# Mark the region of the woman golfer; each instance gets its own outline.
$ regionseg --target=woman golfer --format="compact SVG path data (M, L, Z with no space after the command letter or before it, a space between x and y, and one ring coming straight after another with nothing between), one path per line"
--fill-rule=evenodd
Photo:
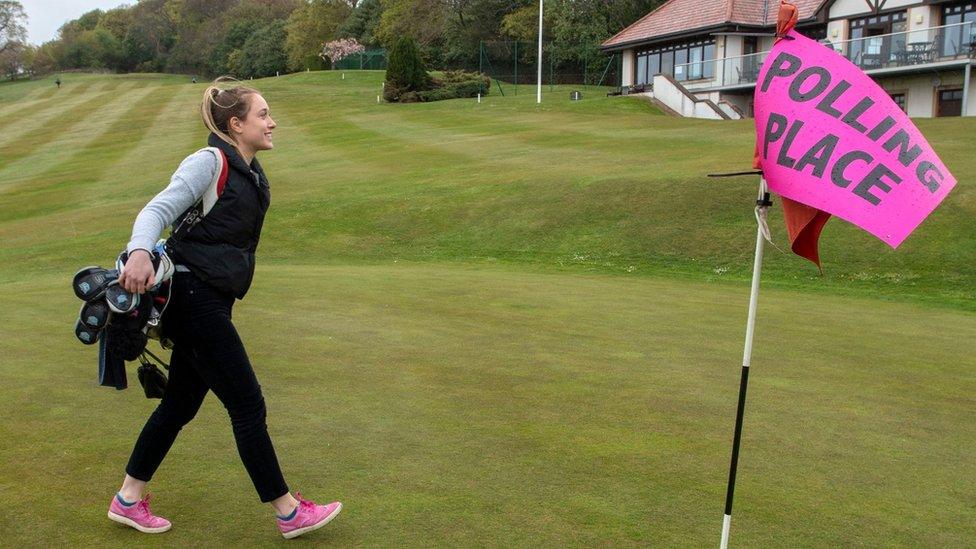
M279 530L287 539L324 526L342 510L341 502L319 505L291 494L285 482L266 425L266 410L261 388L230 316L235 299L242 299L251 283L255 265L255 252L270 199L269 185L255 152L272 149L272 130L276 127L264 98L254 89L241 86L220 90L217 81L206 89L201 109L204 122L210 132L209 147L187 157L175 172L169 185L146 205L136 218L128 251L130 256L118 282L129 291L141 294L155 282L149 253L165 226L178 223L204 195L215 179L220 179L220 195L208 213L188 230L177 229L167 242L167 253L178 266L172 280L172 293L162 321L164 336L174 341L168 385L161 402L148 419L129 458L122 487L111 501L108 517L148 534L168 531L172 523L151 513L144 490L184 425L193 419L208 391L213 391L228 411L239 455L262 501L273 505Z

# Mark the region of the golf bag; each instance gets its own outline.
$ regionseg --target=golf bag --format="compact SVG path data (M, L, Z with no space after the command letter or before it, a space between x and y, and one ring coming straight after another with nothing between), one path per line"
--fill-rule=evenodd
M149 339L157 339L163 349L172 349L172 342L165 338L162 331L161 320L171 294L171 278L176 268L166 251L166 240L159 240L150 254L155 273L155 284L142 295L132 294L118 284L118 279L128 259L128 253L123 251L116 261L114 270L95 266L82 269L74 276L73 285L76 296L84 302L75 326L75 335L84 345L99 344L99 385L112 386L119 390L127 388L125 362L139 359L138 378L148 398L162 398L167 382L166 375L160 370L159 365L168 370L169 366L146 348ZM171 234L171 238L181 238L206 216L223 193L228 179L229 168L227 156L218 147L206 147L219 161L220 165L203 196L180 216L178 224Z
M165 241L160 240L150 255L155 271L155 283L143 295L129 293L117 281L128 258L128 254L122 251L113 270L95 266L83 268L73 277L74 294L84 301L75 326L75 334L81 342L88 345L99 343L99 384L121 390L127 387L124 363L140 358L139 379L148 398L161 398L166 384L166 377L156 364L168 369L167 365L146 349L149 338L159 339L163 349L171 346L161 335L160 322L170 295L172 277L175 267L163 250Z

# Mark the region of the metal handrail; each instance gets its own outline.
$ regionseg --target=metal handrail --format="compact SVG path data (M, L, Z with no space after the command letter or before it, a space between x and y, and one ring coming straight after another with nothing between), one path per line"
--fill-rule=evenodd
M836 41L821 41L862 68L873 69L889 67L922 65L939 60L951 59L973 55L976 42L976 23L970 21L932 27L919 28L873 36ZM759 70L752 70L744 79L741 68L748 64L754 69L760 67L769 51L723 58L722 85L730 85L754 83ZM953 29L970 26L970 42L955 44L952 53L947 53L944 43L939 44ZM879 56L876 60L878 65L865 63L863 48L853 46L869 43L879 42L883 49L882 53L872 53L867 55L886 55L887 59ZM924 36L929 39L910 43L906 41L902 46L890 47L893 39L901 36ZM936 49L921 51L910 50L907 46L915 43L927 43ZM756 60L754 64L747 61ZM859 50L852 54L852 50Z

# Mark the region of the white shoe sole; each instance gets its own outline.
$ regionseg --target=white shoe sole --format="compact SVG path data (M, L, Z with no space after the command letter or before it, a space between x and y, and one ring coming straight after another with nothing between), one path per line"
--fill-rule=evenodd
M333 520L342 510L342 504L340 503L334 511L319 522L313 525L301 528L282 534L284 538L289 539L302 535L302 534L316 530L324 526Z
M162 527L150 528L144 527L130 519L109 511L107 517L114 521L131 527L141 532L153 534L165 532L171 528L171 524Z

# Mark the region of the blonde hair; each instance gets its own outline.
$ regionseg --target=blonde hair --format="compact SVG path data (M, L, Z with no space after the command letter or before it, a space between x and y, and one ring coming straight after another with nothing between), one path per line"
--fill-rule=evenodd
M238 82L233 77L223 76L214 80L204 91L201 112L205 126L218 137L236 148L237 144L231 136L228 125L231 118L245 119L250 107L250 95L260 93L252 88L239 85L228 88L222 88L221 84L228 82Z

